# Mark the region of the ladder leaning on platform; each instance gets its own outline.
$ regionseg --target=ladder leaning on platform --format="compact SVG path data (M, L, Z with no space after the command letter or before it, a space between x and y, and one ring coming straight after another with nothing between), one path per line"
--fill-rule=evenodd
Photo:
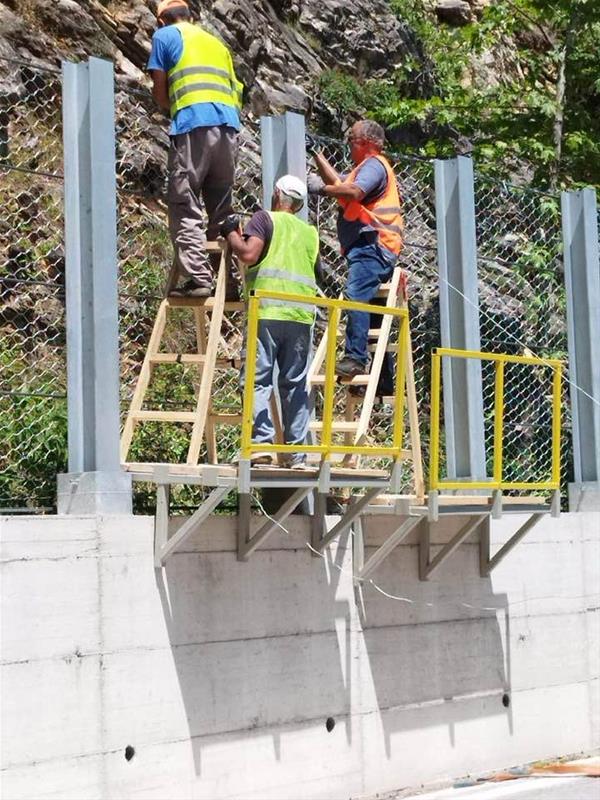
M209 242L205 245L207 252L220 252L221 256L214 297L202 298L168 296L174 276L172 272L167 285L166 295L159 307L148 346L127 415L121 439L121 461L126 463L136 426L140 422L149 421L169 423L193 423L186 460L187 465L197 465L202 441L206 437L208 462L217 463L216 426L220 424L238 425L241 421L241 414L222 414L213 412L212 399L212 390L215 371L221 367L229 367L233 364L229 358L221 364L217 357L222 331L223 316L226 311L241 311L245 309L245 302L226 302L226 243ZM198 365L199 387L194 411L175 410L171 411L145 409L144 404L151 381L154 368L159 364L176 364ZM196 353L161 352L161 346L168 319L168 312L174 308L188 308L193 311L196 335ZM206 318L210 313L210 323L208 336L206 330Z
M369 349L373 354L369 374L359 375L347 380L339 380L346 390L345 397L344 420L332 422L333 430L345 433L345 443L357 445L364 443L368 431L386 352L396 352L396 348L389 342L393 319L391 315L382 314L381 327L369 330ZM421 499L424 495L424 479L423 475L415 381L409 328L405 367L406 383L406 393L414 477L415 494ZM405 307L406 303L402 282L402 268L396 267L389 282L380 287L377 298L385 301L383 307ZM327 348L327 331L325 331L316 350L307 378L309 391L324 383L324 375L320 373L322 369ZM311 423L311 430L318 432L322 429L322 422ZM348 456L343 459L344 465L359 464ZM362 403L359 418L355 419L357 407ZM359 391L364 387L364 395Z

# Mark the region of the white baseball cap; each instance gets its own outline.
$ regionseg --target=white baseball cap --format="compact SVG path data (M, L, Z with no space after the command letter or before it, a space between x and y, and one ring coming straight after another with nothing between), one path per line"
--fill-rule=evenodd
M307 197L307 188L304 182L295 176L287 174L277 179L275 186L284 194L289 197L305 202Z

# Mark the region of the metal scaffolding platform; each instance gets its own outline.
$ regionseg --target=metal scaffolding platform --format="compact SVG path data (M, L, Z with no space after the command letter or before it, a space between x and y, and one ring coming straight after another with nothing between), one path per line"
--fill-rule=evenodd
M428 581L465 540L479 531L480 575L488 575L545 514L557 515L560 510L559 481L561 364L556 360L439 348L432 355L429 493L425 494L420 453L420 442L407 308L397 307L394 293L389 291L386 307L352 302L260 291L249 298L246 364L239 458L235 464L197 463L197 445L187 464L149 463L124 463L134 481L153 482L157 487L155 539L155 567L162 567L171 554L187 540L231 492L238 493L238 559L245 562L307 498L311 504L311 547L317 555L351 529L353 537L354 580L360 586L410 533L418 528L420 578ZM262 299L319 305L330 314L318 366L326 365L318 383L323 389L319 418L313 426L319 439L300 445L255 443L252 439L254 387L259 304ZM387 315L399 323L397 343L391 347L396 357L393 431L384 442L367 435L378 372L370 376L366 384L366 411L349 436L348 421L336 425L334 400L336 387L335 364L340 314L347 309ZM495 365L493 424L493 474L468 478L440 477L441 358L488 360ZM552 446L550 479L539 483L509 482L503 475L504 365L512 363L552 369ZM209 495L171 537L169 533L171 485L205 486ZM366 515L393 515L398 524L383 544L366 558L362 521ZM280 507L256 530L252 523L252 492L268 489L285 490ZM490 521L505 514L526 514L528 518L493 556L490 547ZM301 452L317 460L301 469L252 465L252 455L258 451L281 456ZM459 531L433 556L430 544L431 526L448 515L467 517ZM217 348L205 359L197 413L206 418L210 415L210 387ZM343 494L345 509L330 529L326 512L329 496ZM412 463L413 494L401 494L402 480L401 467L407 461ZM387 350L390 325L386 323L379 357ZM368 468L360 459L377 459L385 468ZM407 447L403 444L405 407L408 416ZM536 494L513 496L514 491L549 493L550 498ZM224 274L221 268L220 283L222 306ZM396 274L393 291L399 282Z

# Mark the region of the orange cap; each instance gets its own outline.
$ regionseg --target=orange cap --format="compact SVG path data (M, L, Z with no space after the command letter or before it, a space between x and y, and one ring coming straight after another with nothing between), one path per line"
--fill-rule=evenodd
M189 8L186 0L161 0L158 5L157 12L156 11L157 18L160 18L166 11L177 8Z

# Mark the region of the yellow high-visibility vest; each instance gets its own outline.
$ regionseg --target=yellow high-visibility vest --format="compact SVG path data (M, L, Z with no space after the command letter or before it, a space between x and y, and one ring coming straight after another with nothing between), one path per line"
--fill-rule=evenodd
M315 227L286 212L269 212L273 225L273 234L266 256L254 266L247 269L246 276L246 291L263 290L314 297L318 291L315 276L315 264L319 249L318 233ZM260 302L258 314L259 319L293 321L309 324L314 323L315 313L315 305L307 303L302 303L262 298Z
M219 103L241 109L243 84L236 79L230 51L221 41L198 26L187 22L174 23L182 36L183 48L180 60L167 72L171 117L184 108L197 103Z

